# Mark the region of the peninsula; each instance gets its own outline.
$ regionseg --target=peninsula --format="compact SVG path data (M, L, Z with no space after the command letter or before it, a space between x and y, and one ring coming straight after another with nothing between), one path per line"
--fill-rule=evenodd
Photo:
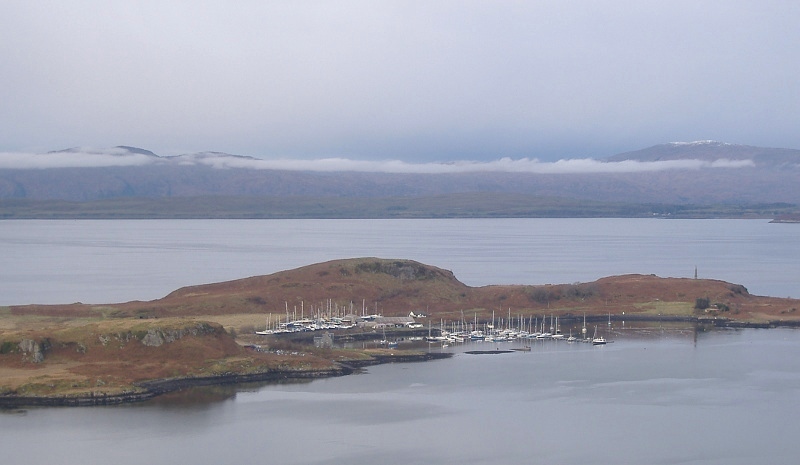
M318 318L322 314L352 323L350 329L327 329L336 338L362 340L386 338L374 325L356 325L354 316L368 314L408 321L413 314L417 321L411 328L391 330L414 336L453 322L484 324L493 320L493 313L521 320L535 316L557 316L562 322L584 318L597 322L608 319L681 321L711 326L800 326L800 300L751 295L743 285L714 280L632 275L608 277L593 282L551 285L504 285L471 287L461 283L450 271L409 260L370 258L358 258L321 263L269 275L181 288L158 300L94 305L85 304L0 306L0 406L108 404L143 400L170 391L193 385L346 375L367 364L421 360L448 356L447 352L401 349L375 344L353 349L327 344L312 344L308 332L274 335L268 330L290 320Z

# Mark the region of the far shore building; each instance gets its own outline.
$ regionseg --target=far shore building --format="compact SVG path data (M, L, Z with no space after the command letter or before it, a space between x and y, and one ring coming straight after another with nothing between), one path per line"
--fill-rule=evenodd
M314 346L317 348L329 349L333 348L334 337L333 333L326 332L319 336L314 337Z
M385 317L381 316L369 321L364 322L364 326L378 329L383 328L396 328L409 327L416 323L414 318L408 316L402 317Z

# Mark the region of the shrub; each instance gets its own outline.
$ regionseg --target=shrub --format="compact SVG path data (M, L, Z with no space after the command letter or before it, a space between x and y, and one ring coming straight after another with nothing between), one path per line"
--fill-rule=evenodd
M710 305L710 301L709 298L697 298L695 304L695 309L702 310L708 309Z
M528 295L529 300L542 304L548 303L549 301L558 300L559 295L555 294L550 290L541 288L537 288L532 291Z
M0 346L0 354L6 354L13 353L17 352L18 346L16 343L8 341L4 341Z
M576 284L567 285L565 288L564 293L566 297L574 299L585 299L591 297L595 292L594 286L591 284L580 284L576 283Z
M744 286L736 284L730 284L729 288L734 294L747 295L748 291Z

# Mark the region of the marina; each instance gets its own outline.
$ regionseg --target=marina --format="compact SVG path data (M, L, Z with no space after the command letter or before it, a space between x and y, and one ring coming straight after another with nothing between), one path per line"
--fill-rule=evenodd
M458 321L476 321L473 313L446 321L415 318L422 328L386 328L386 341L454 355L443 360L370 366L357 375L312 380L287 380L267 385L216 386L187 390L140 404L85 408L34 408L0 413L4 458L10 463L101 463L111 457L121 465L160 463L180 450L181 461L197 464L252 462L255 456L286 465L460 463L493 465L501 462L579 464L605 463L640 464L746 465L763 462L792 463L800 452L791 427L800 416L800 358L800 331L786 328L758 329L722 328L666 320L641 322L606 307L595 317L558 318L563 339L541 338L485 342L490 329L509 329L508 305L497 304L494 324L489 315L472 328ZM411 258L447 269L468 285L569 283L632 272L689 277L697 264L700 276L739 283L756 295L795 296L800 278L800 251L794 226L745 220L510 219L506 220L332 221L7 221L0 232L2 255L6 260L0 285L3 304L128 301L159 298L183 286L260 275L340 257L373 256ZM523 325L512 307L512 330L556 334L544 312L523 316ZM343 340L352 329L335 329L334 343L377 346L384 329L363 332L369 339ZM297 318L290 304L288 321L313 319L326 302L314 302L315 313L298 303ZM432 337L440 336L437 327L459 335L464 341L426 341L429 325ZM599 346L567 341L592 337L595 328L609 343ZM328 331L317 330L256 337L317 337ZM284 302L272 311L271 326L287 321ZM510 350L497 355L469 355L468 350L493 351ZM267 311L252 331L267 330ZM367 301L368 314L388 313ZM339 318L349 311L349 302L339 302ZM361 314L359 296L354 296L354 314Z
M614 328L614 343L602 348L553 340L533 341L531 353L510 350L516 343L503 344L497 354L483 343L466 343L460 347L484 351L476 355L458 352L451 358L427 362L370 366L360 375L259 385L196 388L142 404L78 409L38 408L0 414L4 448L8 461L45 463L57 453L85 463L97 463L92 457L118 454L116 462L125 465L158 460L179 446L183 459L195 463L221 463L267 453L272 460L290 465L332 463L370 464L382 457L381 462L391 464L458 462L489 465L501 461L524 461L535 450L540 460L565 464L606 463L648 463L656 455L662 463L730 464L743 465L762 459L785 461L800 451L785 426L800 414L797 358L785 356L800 350L800 333L792 329L699 331L686 325L652 323ZM395 438L413 438L413 447ZM51 447L31 447L43 440ZM656 414L658 421L642 421Z
M273 323L270 315L267 320L267 329L256 331L257 336L296 336L300 333L329 332L339 341L375 340L378 346L394 348L423 341L430 345L439 345L443 348L468 344L501 344L536 341L563 341L567 343L590 343L594 345L601 345L607 342L605 336L598 336L596 324L593 337L587 337L586 316L583 316L583 326L578 327L574 318L570 319L569 336L563 334L558 317L542 316L540 326L539 317L510 316L505 320L479 322L476 314L472 322L468 322L463 319L455 322L446 322L442 320L434 326L424 314L410 313L408 317L385 317L379 314L366 314L356 315L349 313L341 316L319 313L310 318L291 319L287 309L285 321ZM574 329L577 334L579 328L583 337L579 338L572 335ZM608 330L611 330L611 313L608 317ZM515 350L530 350L530 346L526 346ZM550 330L545 330L549 320Z

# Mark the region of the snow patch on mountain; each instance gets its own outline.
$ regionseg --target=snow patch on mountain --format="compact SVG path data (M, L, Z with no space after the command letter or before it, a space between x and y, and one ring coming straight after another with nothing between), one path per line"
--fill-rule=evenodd
M700 140L702 141L680 142L671 142L666 145L682 147L691 146L732 146L736 144L725 143L713 140Z

